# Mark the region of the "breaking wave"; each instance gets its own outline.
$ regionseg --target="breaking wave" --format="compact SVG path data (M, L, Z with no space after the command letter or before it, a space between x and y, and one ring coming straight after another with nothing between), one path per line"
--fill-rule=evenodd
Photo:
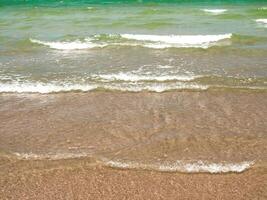
M131 73L127 73L119 72L121 73L113 74L104 74L96 75L95 78L100 78L103 80L112 81L116 80L125 81L164 81L189 81L193 80L199 76L181 75L163 75L159 76L153 75L140 75Z
M78 91L76 90L83 91L88 91L96 89L96 87L92 85L69 84L62 84L42 83L38 82L33 83L27 82L29 83L19 83L13 82L15 83L5 83L0 85L0 92L17 93L44 93L42 94L49 93L63 92L74 91Z
M181 90L185 89L194 90L205 90L209 87L203 85L199 85L192 83L186 83L180 82L167 84L165 83L152 83L148 84L131 82L133 83L123 83L91 84L63 84L41 83L6 83L0 85L0 93L39 93L43 94L48 93L55 93L62 92L79 91L86 92L94 90L103 90L136 92L144 91L159 92L163 92L173 90Z
M267 24L267 19L257 19L256 22L264 24Z
M47 46L53 49L64 50L76 50L87 49L99 47L105 47L102 45L100 45L92 43L88 41L83 42L78 40L70 42L58 42L60 41L54 42L50 42L33 39L30 39L31 42Z
M202 9L202 11L213 14L217 14L216 15L225 13L227 10L228 9Z
M220 40L229 39L232 37L232 34L211 35L144 35L126 34L122 34L121 37L128 39L140 41L145 41L154 42L152 43L147 43L144 45L145 47L156 48L164 48L175 47L179 48L184 47L190 47L207 48L214 45L214 43L220 41Z
M100 48L108 46L140 46L148 48L160 49L167 48L207 48L212 46L217 45L216 43L222 40L231 38L233 34L209 35L151 35L129 34L121 34L115 35L109 34L111 35L95 35L84 40L66 41L53 41L51 42L34 39L30 39L31 42L42 45L47 46L53 49L64 50L80 50L85 49Z

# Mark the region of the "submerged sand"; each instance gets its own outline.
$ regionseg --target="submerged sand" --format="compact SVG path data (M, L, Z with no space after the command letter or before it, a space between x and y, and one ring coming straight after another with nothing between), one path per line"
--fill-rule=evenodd
M0 94L0 198L5 199L267 199L266 167L267 159L267 120L267 92L223 91L191 92L187 91L158 93L143 92L139 93L99 92L85 93L31 94ZM180 165L190 170L182 171ZM192 171L192 165L198 169Z

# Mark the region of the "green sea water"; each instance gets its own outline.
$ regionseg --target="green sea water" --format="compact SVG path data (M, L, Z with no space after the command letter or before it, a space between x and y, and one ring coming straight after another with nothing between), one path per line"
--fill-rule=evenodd
M99 89L130 91L138 92L144 90L160 92L171 90L191 89L196 90L205 90L211 88L229 88L253 90L267 90L267 1L232 1L185 1L83 1L65 0L61 1L13 0L0 0L0 92L39 92L43 93L79 90L88 91Z

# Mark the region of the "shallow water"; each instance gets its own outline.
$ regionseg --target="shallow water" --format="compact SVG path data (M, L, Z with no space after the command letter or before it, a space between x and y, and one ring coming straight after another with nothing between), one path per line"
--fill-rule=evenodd
M24 160L54 160L86 157L93 158L95 162L110 167L193 173L204 172L215 173L242 172L254 167L266 167L266 126L267 53L267 3L263 1L174 1L126 1L99 2L89 1L23 1L0 2L0 149L2 154Z
M220 91L198 92L137 93L115 92L97 92L85 93L41 94L2 94L0 100L0 138L0 146L3 152L12 157L29 160L39 160L47 159L52 160L89 157L106 166L121 168L158 170L156 171L201 172L219 173L226 172L241 172L252 167L266 167L266 119L266 93L258 92L253 93L243 92L224 92Z
M267 27L266 22L267 16L266 1L206 1L202 2L196 1L187 2L181 1L175 3L171 1L149 2L137 2L133 1L121 2L117 1L109 2L102 1L98 3L91 1L29 1L25 3L18 1L1 2L0 13L1 20L0 27L0 92L38 92L43 93L78 90L85 91L104 89L108 90L137 91L145 90L158 92L184 89L203 90L220 87L265 90L267 82L266 76L267 60Z

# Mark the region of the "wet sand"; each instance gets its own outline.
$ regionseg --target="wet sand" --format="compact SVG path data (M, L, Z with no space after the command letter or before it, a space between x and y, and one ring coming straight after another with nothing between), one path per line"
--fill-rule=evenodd
M104 92L99 91L86 93L34 94L0 94L0 195L2 199L267 199L266 169L267 157L267 139L266 135L267 121L267 93L261 92L232 91L182 92L150 93L146 92L136 93ZM253 161L254 165L241 173L182 173L178 170L171 173L158 170L144 170L146 166L158 164L162 166L178 160L183 161L201 160L213 163L237 163L247 161ZM139 163L135 169L124 169L120 166L110 167L106 161L119 161L126 163L130 162Z
M266 193L267 181L266 168L258 168L249 170L240 174L231 173L229 174L194 174L172 173L166 173L142 170L118 170L94 165L90 165L90 160L80 159L74 160L48 161L6 161L5 165L1 165L0 177L0 184L1 188L0 193L1 199L40 199L49 200L60 199L64 200L71 199L206 199L225 199L229 200L250 199L258 199L263 200L267 198L267 191Z

